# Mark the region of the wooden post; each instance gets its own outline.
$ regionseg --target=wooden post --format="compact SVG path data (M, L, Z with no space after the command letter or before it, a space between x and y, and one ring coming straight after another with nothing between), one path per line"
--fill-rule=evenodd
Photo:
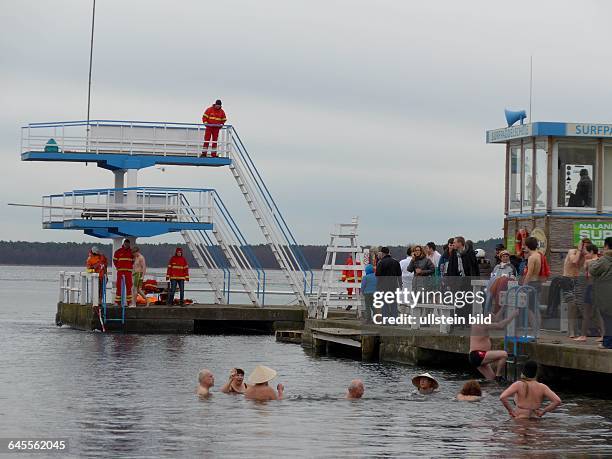
M537 194L536 196L537 188L537 183L536 179L537 169L537 151L536 138L532 136L532 175L531 198L531 211L534 215L536 206ZM535 218L532 225L535 227Z
M552 183L553 177L553 150L554 144L552 135L548 137L547 156L547 202L546 213L549 214L552 212L553 202L552 204L553 192L553 187L558 185ZM551 235L548 235L549 240Z
M91 302L93 307L95 307L99 306L99 298L100 274L98 273L93 273L90 277L92 283L91 290L91 296L92 294Z
M519 208L521 215L523 212L523 208L525 181L525 150L524 139L521 139L520 148L520 191L519 196L520 204Z
M510 181L509 177L510 169L510 142L506 142L506 151L505 174L505 196L504 211L507 218L509 211L509 191Z
M603 192L604 170L603 143L601 138L600 138L597 145L596 168L597 172L596 191L597 195L596 210L597 214L601 214L603 211Z

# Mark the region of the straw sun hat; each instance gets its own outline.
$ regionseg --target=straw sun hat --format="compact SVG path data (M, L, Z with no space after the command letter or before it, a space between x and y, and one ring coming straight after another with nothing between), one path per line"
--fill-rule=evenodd
M258 365L248 377L248 384L259 384L268 382L273 379L277 376L277 372L270 368L262 365Z
M414 377L412 380L412 384L416 387L419 388L419 382L420 378L424 377L427 378L432 381L434 390L438 389L439 385L439 384L435 378L433 377L428 373L424 373Z

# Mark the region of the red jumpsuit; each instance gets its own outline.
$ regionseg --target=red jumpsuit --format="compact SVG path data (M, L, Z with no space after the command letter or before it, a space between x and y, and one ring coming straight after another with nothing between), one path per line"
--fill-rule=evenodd
M131 249L122 246L113 254L113 263L117 271L116 282L116 288L115 303L121 305L122 286L125 281L126 293L126 306L132 303L132 293L133 257Z
M342 270L342 274L341 281L344 282L355 282L355 270L352 269ZM346 261L344 265L353 265L354 263L352 257L349 256ZM362 272L357 270L357 279L360 283L362 279ZM353 288L347 288L348 297L352 296ZM361 265L358 261L356 265Z
M211 153L211 157L217 157L217 142L221 126L227 121L226 115L222 108L216 108L214 105L208 108L207 108L203 115L202 120L206 127L202 154L206 156L210 140L212 137Z

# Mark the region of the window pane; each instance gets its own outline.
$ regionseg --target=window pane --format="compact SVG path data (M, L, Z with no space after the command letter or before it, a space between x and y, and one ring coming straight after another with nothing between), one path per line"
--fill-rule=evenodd
M547 178L547 156L546 143L542 144L536 144L536 197L536 209L542 209L546 208Z
M525 154L523 167L524 171L523 196L523 205L522 209L524 213L526 212L530 212L531 208L531 195L533 182L532 179L532 166L533 150L530 143L530 147L525 146Z
M520 210L520 174L521 170L520 159L520 146L511 147L510 152L509 189L509 210Z
M606 146L604 152L604 183L603 181L604 189L604 206L612 207L612 146Z
M594 207L595 171L596 145L564 144L560 143L558 147L559 160L558 163L558 207Z

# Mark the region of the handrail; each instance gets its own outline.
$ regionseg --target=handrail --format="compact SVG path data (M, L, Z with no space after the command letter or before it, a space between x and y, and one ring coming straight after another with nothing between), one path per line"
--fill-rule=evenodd
M234 142L236 146L236 150L245 162L247 167L247 171L250 173L266 204L269 208L280 229L283 236L288 243L288 245L302 273L305 285L305 293L312 293L314 281L314 274L298 245L296 240L259 172L248 152L235 128L231 128L232 135L237 141Z
M162 126L167 125L188 127L190 126L202 129L205 127L202 123L187 123L177 122L155 121L120 120L90 120L88 125L110 125L114 126L131 125L143 125L148 126L157 125ZM41 122L29 123L21 128L38 128L51 127L74 126L87 126L88 124L86 120L73 120L71 121L61 121ZM227 124L221 125L215 125L209 124L212 126L219 126L228 129L232 128L232 125Z

